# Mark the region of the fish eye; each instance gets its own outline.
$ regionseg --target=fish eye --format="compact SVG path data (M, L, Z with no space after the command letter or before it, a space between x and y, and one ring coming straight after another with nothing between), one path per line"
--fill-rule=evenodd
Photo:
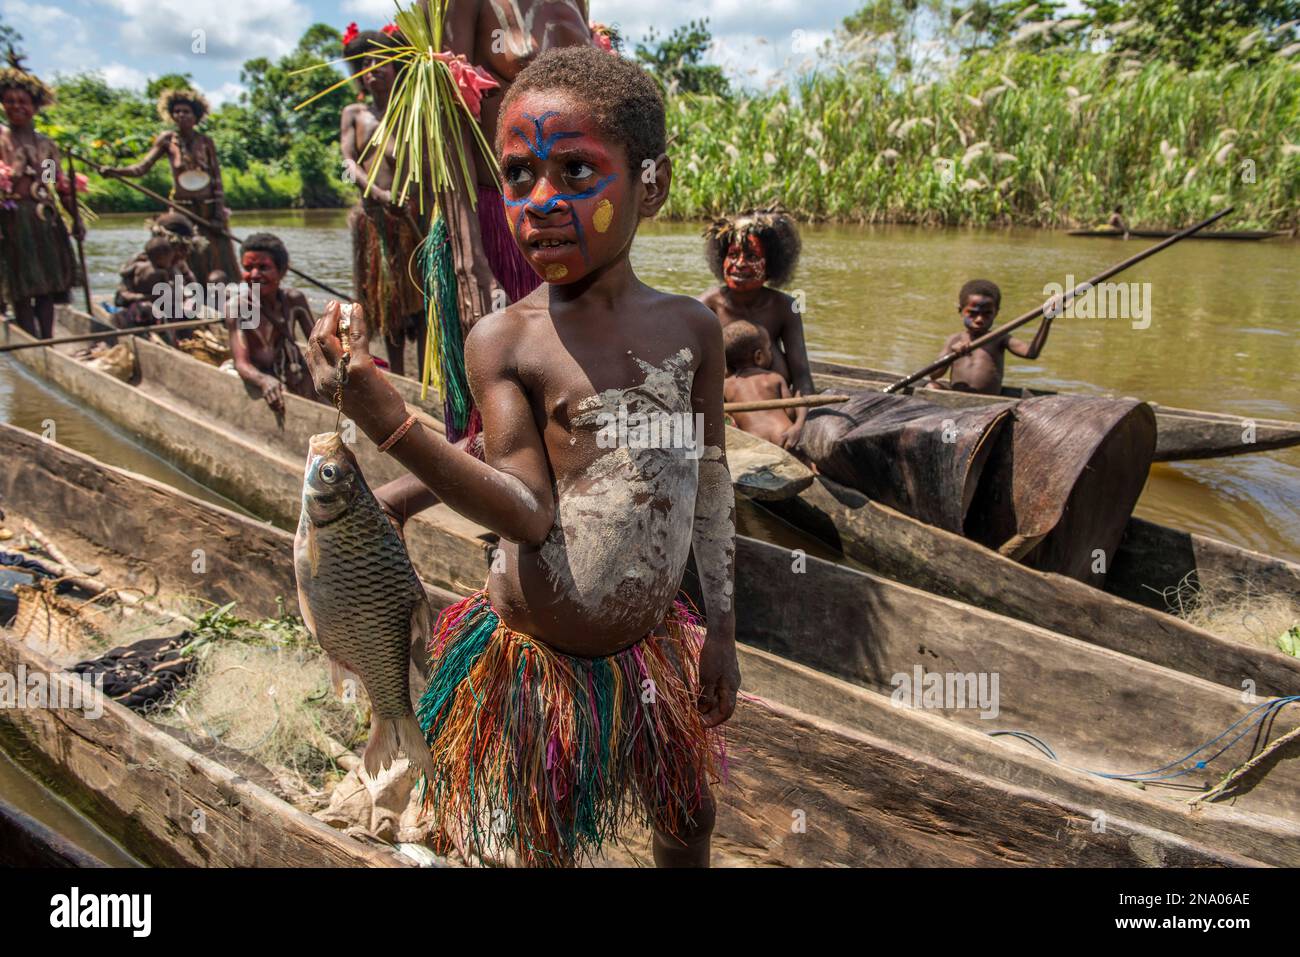
M323 481L331 484L337 477L337 469L333 464L327 463L320 468L320 475Z

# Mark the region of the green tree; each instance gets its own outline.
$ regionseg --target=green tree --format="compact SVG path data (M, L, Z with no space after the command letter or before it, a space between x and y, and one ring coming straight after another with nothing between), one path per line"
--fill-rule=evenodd
M934 37L944 23L948 8L944 0L869 0L863 6L843 20L842 27L850 36L888 38L888 54L883 65L887 72L911 74L921 66L921 42Z
M1190 69L1200 66L1215 66L1231 62L1249 64L1268 60L1280 49L1297 42L1296 21L1300 20L1300 0L1087 0L1094 22L1101 27L1127 21L1136 21L1132 26L1112 36L1114 48L1173 62Z
M169 89L178 89L193 88L194 82L191 74L187 73L181 74L165 74L147 82L145 96L148 100L156 101L163 91Z
M720 67L703 63L704 57L713 41L707 18L678 27L666 38L661 38L653 27L636 47L635 58L654 75L666 89L674 92L729 96L730 86Z

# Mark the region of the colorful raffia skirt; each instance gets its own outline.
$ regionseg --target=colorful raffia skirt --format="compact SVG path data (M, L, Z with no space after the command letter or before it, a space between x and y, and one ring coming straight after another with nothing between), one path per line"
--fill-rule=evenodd
M438 774L425 782L425 803L433 815L437 839L444 852L459 842L482 857L485 848L510 848L525 866L568 866L595 855L630 822L653 826L675 835L683 834L705 806L708 786L726 765L722 735L704 727L697 705L698 661L704 633L686 598L674 603L661 630L613 656L590 659L564 655L500 622L484 591L443 610L431 641L431 679L417 711Z
M41 209L38 203L30 199L15 200L12 208L0 208L0 279L5 299L11 303L50 295L57 302L69 302L71 288L79 281L70 237L59 212L47 204Z
M227 282L239 282L242 273L233 243L219 232L196 224L197 232L204 242L195 244L186 262L199 283L206 283L210 274L217 269L224 273ZM211 200L177 198L173 193L172 201L197 216L211 223L222 225L219 204Z
M373 319L386 338L392 338L398 332L416 337L424 321L425 307L423 293L416 275L415 256L421 240L414 226L408 219L376 206L366 208L359 202L351 212L349 218L353 252L353 277L354 293L364 307L366 316Z

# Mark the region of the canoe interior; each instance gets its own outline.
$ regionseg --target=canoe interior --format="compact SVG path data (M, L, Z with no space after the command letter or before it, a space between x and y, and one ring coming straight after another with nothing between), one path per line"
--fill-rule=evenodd
M6 801L0 798L0 866L9 867L102 868L107 866L104 862Z
M780 863L958 864L1276 863L1300 861L1300 829L1290 817L1290 769L1279 768L1234 807L1209 806L1192 816L1178 800L1074 772L985 734L989 723L974 713L897 710L889 701L890 674L921 663L928 671L996 669L1003 673L1001 722L1042 732L1069 763L1149 766L1237 711L1237 699L1226 690L844 568L810 560L800 579L792 578L789 552L744 538L737 590L745 690L752 696L729 725L734 777L724 799L719 833L750 847L756 857ZM123 551L183 578L195 540L165 531L190 525L205 512L210 561L262 554L260 600L272 601L271 592L293 595L288 534L199 502L163 486L121 473L12 429L1 430L5 498L94 548ZM127 534L113 527L119 503L144 496L156 520ZM1159 741L1120 741L1137 720L1161 723ZM1113 810L1108 835L1099 839L1091 827L1090 806ZM424 533L451 552L461 534L430 524ZM791 831L791 815L805 810L807 830ZM1178 716L1171 719L1160 699L1179 700ZM1055 705L1072 694L1076 700L1066 716ZM206 575L190 588L207 589Z

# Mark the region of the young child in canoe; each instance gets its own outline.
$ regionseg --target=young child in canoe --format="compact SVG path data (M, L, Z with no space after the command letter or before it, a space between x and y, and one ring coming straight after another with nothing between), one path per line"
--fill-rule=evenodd
M653 290L635 276L628 256L640 219L655 215L667 197L673 173L666 151L664 107L655 81L635 64L592 47L547 50L519 74L502 103L496 142L505 212L522 255L547 282L521 300L481 319L466 338L466 365L473 398L483 417L485 461L479 461L419 424L370 359L367 323L352 309L350 363L342 411L413 476L377 490L387 512L405 518L437 498L502 536L486 589L443 612L431 642L431 677L418 711L438 772L425 791L444 845L462 835L472 850L498 840L529 865L568 865L595 853L633 816L654 827L654 856L659 865L707 865L714 811L709 785L717 770L717 726L733 713L738 686L733 610L734 498L726 460L722 400L725 365L719 323L697 300ZM341 349L338 304L330 304L310 339L309 359L319 394L333 397ZM653 448L605 438L620 415L659 417L663 441ZM703 628L678 590L693 549L709 623ZM686 422L702 422L702 435L681 432Z
M176 255L167 237L154 236L147 242L143 251L125 265L119 273L120 279L114 300L118 308L113 320L118 328L131 328L158 322L153 313L153 305L159 295L158 286L170 286L173 280L173 265Z
M742 320L730 323L723 330L723 340L728 372L724 385L724 402L749 402L793 397L792 393L783 377L772 371L773 352L769 335L766 330ZM791 429L802 429L808 410L799 409L776 409L730 413L738 428L778 445L783 445Z
M940 381L947 370L939 370L932 374L929 387L994 395L998 394L1002 386L1005 353L1009 352L1020 358L1036 359L1044 346L1050 330L1052 318L1045 316L1032 341L1027 343L1010 336L972 350L971 343L991 330L1000 307L1001 292L998 286L988 280L976 279L964 284L959 293L959 311L965 330L948 337L943 354L958 352L963 356L950 365L951 378L949 382Z
M775 205L716 220L705 232L707 262L720 284L698 298L717 315L723 327L734 321L747 321L767 331L772 344L772 371L781 376L798 395L811 395L814 391L804 338L803 322L794 298L778 290L792 279L801 253L801 242L795 221L780 205ZM802 420L786 434L785 448L794 446L802 429Z

